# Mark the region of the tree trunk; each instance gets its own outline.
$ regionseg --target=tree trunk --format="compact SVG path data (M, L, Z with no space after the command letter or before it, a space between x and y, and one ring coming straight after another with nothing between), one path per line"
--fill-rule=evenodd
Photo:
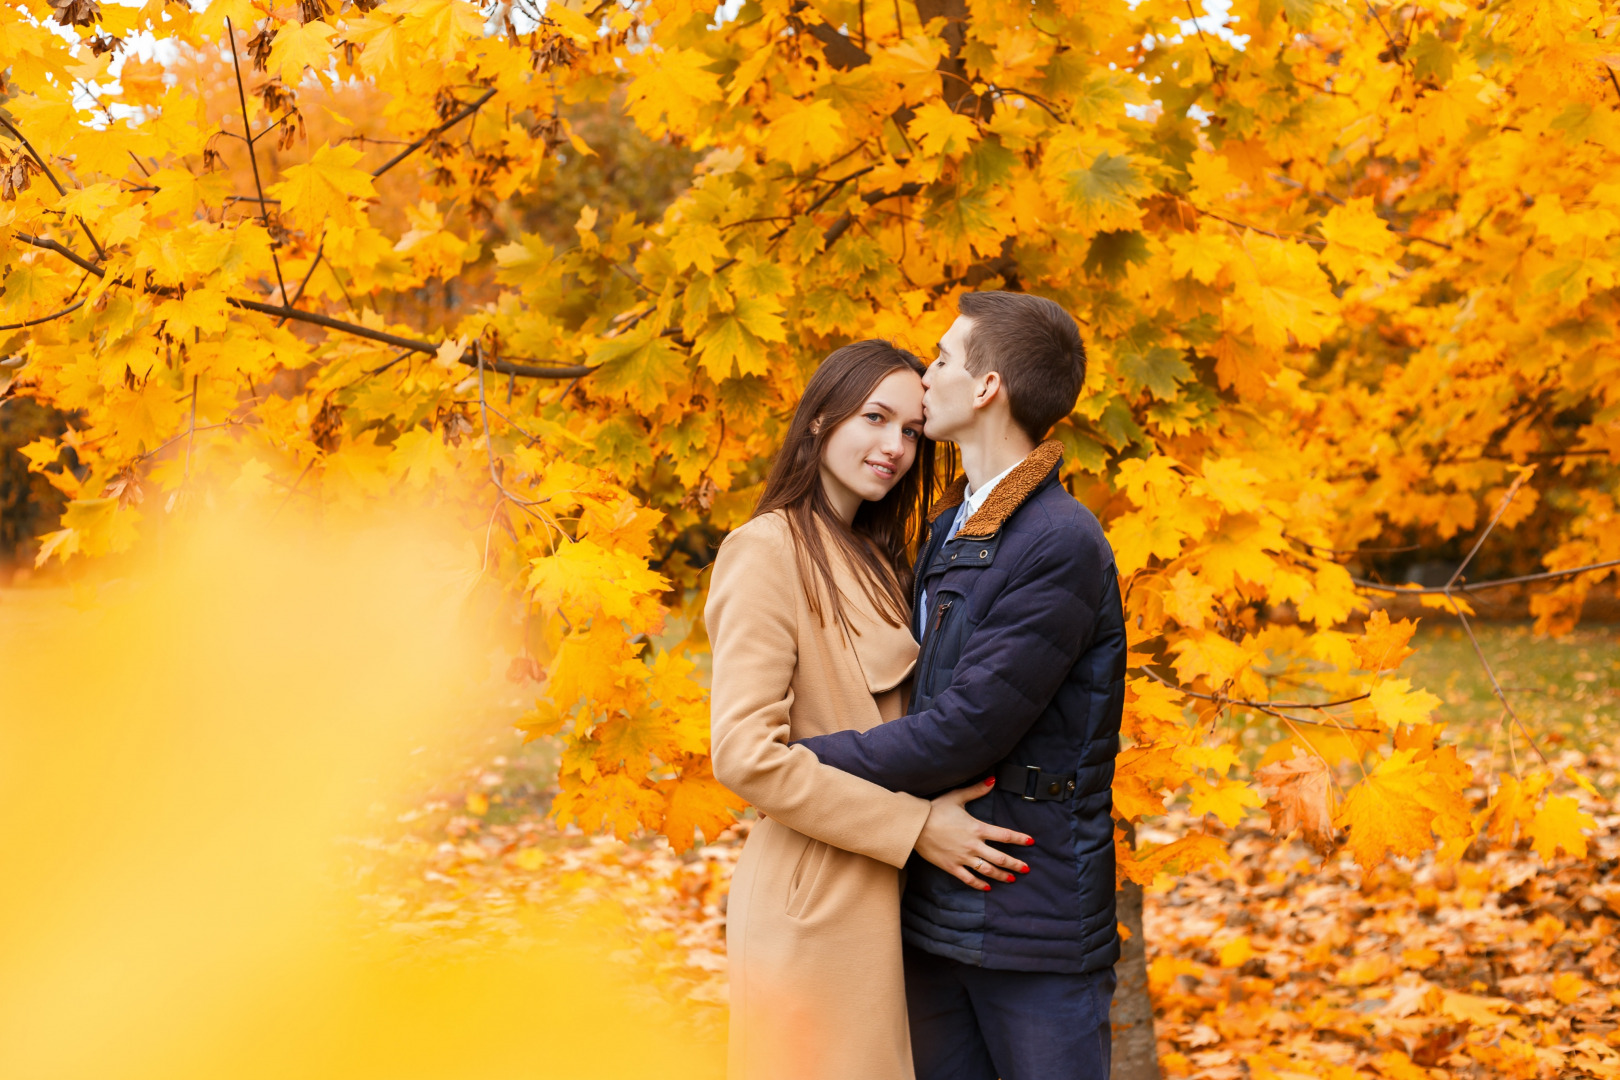
M1149 994L1143 925L1143 887L1135 882L1125 882L1117 895L1118 920L1130 931L1130 937L1122 943L1121 956L1115 967L1117 982L1111 1016L1113 1035L1111 1073L1112 1080L1160 1080L1151 998Z

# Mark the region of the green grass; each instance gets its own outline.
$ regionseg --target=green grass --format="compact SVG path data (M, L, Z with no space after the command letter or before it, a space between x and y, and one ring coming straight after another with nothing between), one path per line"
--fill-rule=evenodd
M1620 627L1588 625L1561 639L1537 638L1527 622L1474 624L1479 645L1516 714L1547 754L1571 748L1588 754L1596 747L1612 747L1620 730ZM1446 722L1453 737L1465 747L1534 756L1521 732L1516 732L1510 752L1505 712L1472 644L1455 619L1426 618L1413 642L1418 651L1398 672L1443 699L1438 718Z

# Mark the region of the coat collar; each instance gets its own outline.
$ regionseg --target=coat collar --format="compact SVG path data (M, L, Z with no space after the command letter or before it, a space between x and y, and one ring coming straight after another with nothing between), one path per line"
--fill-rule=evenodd
M1062 444L1056 440L1047 440L1038 446L994 487L982 506L970 516L957 535L967 538L981 539L993 536L1041 484L1062 459ZM964 474L951 484L932 508L929 517L931 524L947 511L959 507L965 498L967 481Z

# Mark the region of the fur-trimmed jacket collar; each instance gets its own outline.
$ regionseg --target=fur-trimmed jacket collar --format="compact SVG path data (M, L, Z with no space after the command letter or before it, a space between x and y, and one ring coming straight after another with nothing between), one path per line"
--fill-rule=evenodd
M1046 440L1039 445L1001 480L976 512L971 515L957 535L966 538L987 538L995 534L1062 460L1062 444L1056 440ZM967 479L965 475L957 478L945 491L931 509L929 516L930 524L949 510L955 510L963 501L966 494Z

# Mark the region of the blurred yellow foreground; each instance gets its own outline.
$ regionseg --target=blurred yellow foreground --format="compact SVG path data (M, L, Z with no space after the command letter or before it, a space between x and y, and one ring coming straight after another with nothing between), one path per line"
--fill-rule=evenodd
M8 1080L250 1080L254 1078L674 1078L719 1076L721 1053L606 958L627 945L606 922L588 932L533 929L540 946L522 955L429 960L359 925L334 868L337 838L363 830L366 809L398 791L411 751L445 736L446 717L488 665L487 632L462 607L478 573L477 552L458 549L418 521L392 521L327 532L261 521L248 527L209 522L163 538L161 553L21 627L0 612L0 1076Z

